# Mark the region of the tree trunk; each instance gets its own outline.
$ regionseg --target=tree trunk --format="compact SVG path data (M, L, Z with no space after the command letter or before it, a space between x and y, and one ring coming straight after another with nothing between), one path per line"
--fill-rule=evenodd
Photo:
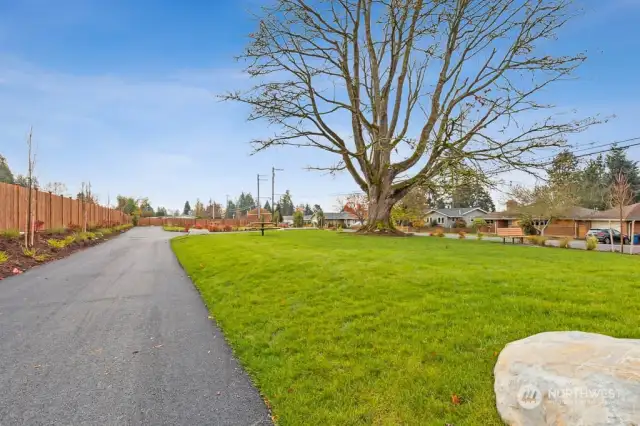
M404 235L404 233L396 229L391 218L391 211L398 199L390 196L390 192L387 185L386 191L379 187L375 187L370 190L366 223L360 228L359 233L370 233L394 235Z

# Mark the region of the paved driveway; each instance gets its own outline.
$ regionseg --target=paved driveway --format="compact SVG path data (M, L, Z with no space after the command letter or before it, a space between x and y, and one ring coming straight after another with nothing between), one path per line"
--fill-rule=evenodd
M0 282L0 425L21 424L91 424L102 425L157 424L186 425L270 425L269 415L259 394L233 357L220 332L208 317L208 313L197 292L176 261L170 249L168 239L176 235L151 227L134 229L108 242Z

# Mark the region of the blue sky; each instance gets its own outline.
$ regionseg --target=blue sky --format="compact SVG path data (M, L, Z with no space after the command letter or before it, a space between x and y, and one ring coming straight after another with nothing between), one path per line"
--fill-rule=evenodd
M334 208L336 195L357 189L348 175L332 176L304 170L304 166L326 163L332 157L318 151L292 148L272 150L250 157L249 139L272 132L264 123L246 123L246 107L220 102L214 97L228 89L244 88L249 84L234 56L240 54L255 26L250 12L258 7L260 0L179 2L164 0L63 0L56 2L45 0L0 1L0 150L16 173L26 172L25 135L32 124L38 151L37 174L40 182L61 181L68 185L69 193L76 194L82 181L90 181L103 203L119 194L149 197L153 205L181 209L185 200L225 200L226 194L236 197L242 191L256 192L256 173L270 174L271 166L285 169L276 179L276 193L290 189L295 203L321 204L326 211ZM617 115L613 120L572 138L571 143L578 146L594 142L600 143L640 136L637 124L640 111L640 87L637 77L640 66L640 29L636 22L640 14L640 0L583 1L584 13L563 30L558 41L548 49L555 51L586 51L589 61L578 71L578 79L554 87L546 96L562 110L577 110L580 115ZM531 182L527 176L516 175L504 179ZM640 150L629 150L630 156L640 161ZM262 194L270 193L270 182L263 183ZM500 192L494 192L497 203L502 202Z

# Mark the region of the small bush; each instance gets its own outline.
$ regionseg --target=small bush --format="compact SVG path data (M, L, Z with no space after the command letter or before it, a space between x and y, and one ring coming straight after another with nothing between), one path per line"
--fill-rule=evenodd
M485 235L481 232L477 232L476 236L479 241L483 240L484 236Z
M16 239L20 237L20 231L16 229L9 229L1 231L0 232L0 237L8 239Z
M589 250L594 250L597 248L598 240L597 238L593 236L589 236L586 240L586 249Z
M39 232L43 230L44 228L44 221L40 220L36 220L34 224L34 228L35 232Z
M26 247L23 246L22 250L24 256L29 257L35 258L35 256L37 255L37 251L34 247L34 249L30 249Z
M572 239L568 237L564 237L559 240L559 247L562 248L571 248L570 245L570 241L571 243Z
M458 238L461 239L465 239L466 237L466 233L462 231L458 232Z
M7 262L9 257L6 252L2 251L0 251L0 264Z
M224 231L227 232L228 232L232 231L233 227L230 225L225 225L224 227Z
M543 236L537 235L531 235L527 237L527 239L531 244L541 246L545 246L548 239L548 238Z
M68 235L64 240L66 244L66 246L68 246L76 242L76 238L75 235Z
M221 232L222 230L222 228L221 228L216 225L210 225L208 228L209 232ZM196 229L200 229L202 228L198 228L196 225Z
M467 226L467 224L465 220L461 219L457 219L454 224L454 228L466 228Z
M194 228L199 230L203 229L202 225L198 224L197 223L194 227Z
M132 226L138 226L139 221L139 217L138 215L134 215L132 218Z
M164 225L163 230L170 232L184 232L185 228L178 226L165 226Z
M67 225L67 229L72 232L80 232L82 228L81 227L81 226L76 224L70 223Z
M97 229L97 232L103 235L109 235L113 233L113 231L109 228L101 228Z
M35 255L33 256L36 261L41 262L45 261L48 257L49 256L45 254L41 254L39 255Z
M65 240L49 239L47 241L48 246L56 250L65 248L67 244Z
M437 229L434 234L437 237L445 237L445 234L443 230L441 229Z
M49 235L61 235L66 233L67 231L67 229L63 227L60 227L56 228L51 228L43 232L44 234Z

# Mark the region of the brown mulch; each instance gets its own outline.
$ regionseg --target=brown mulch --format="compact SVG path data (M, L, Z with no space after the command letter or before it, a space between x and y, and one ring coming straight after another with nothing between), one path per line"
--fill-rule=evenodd
M5 252L8 256L8 260L4 263L0 263L0 280L11 276L16 275L15 270L22 272L37 266L66 257L73 253L101 243L117 236L126 231L121 231L110 234L99 239L89 241L85 241L81 243L76 242L61 249L52 249L47 243L47 239L63 239L72 233L48 235L44 232L36 234L34 238L34 245L37 255L45 255L45 259L39 261L23 254L24 235L17 239L11 239L0 237L0 251Z

